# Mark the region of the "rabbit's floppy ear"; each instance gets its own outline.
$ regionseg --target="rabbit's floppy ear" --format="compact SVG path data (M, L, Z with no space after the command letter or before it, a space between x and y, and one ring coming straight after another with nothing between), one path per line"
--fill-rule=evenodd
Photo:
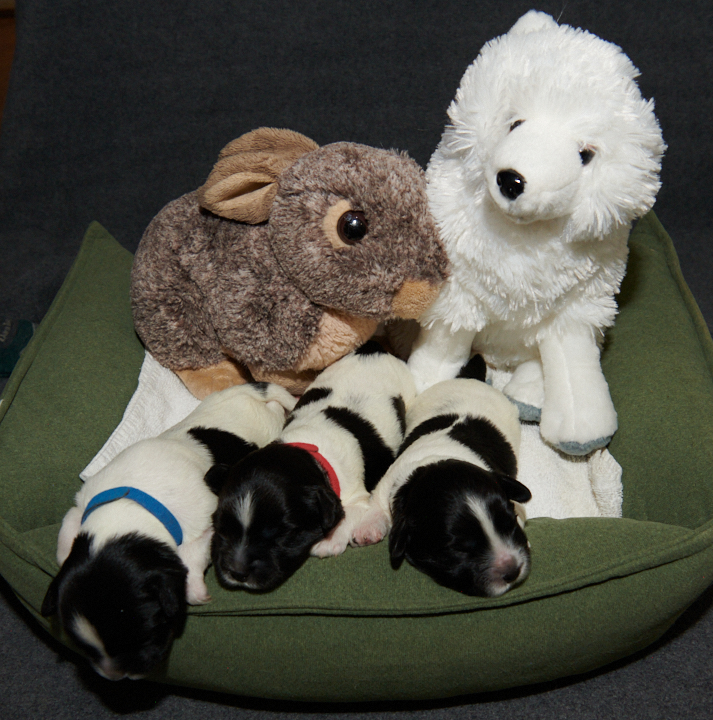
M316 143L300 133L285 129L260 128L235 139L223 149L205 184L198 191L200 206L222 217L252 224L263 222L268 219L271 206L278 189L276 181L281 173L303 155L319 147Z

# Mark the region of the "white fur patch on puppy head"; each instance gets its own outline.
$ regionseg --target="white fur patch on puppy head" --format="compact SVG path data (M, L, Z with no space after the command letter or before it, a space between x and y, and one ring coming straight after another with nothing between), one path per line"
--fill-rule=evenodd
M126 678L133 679L140 679L142 675L134 675L126 673L107 652L99 632L86 617L77 613L72 620L70 633L75 639L88 653L92 660L92 664L97 673L106 679L114 681Z
M235 514L236 518L243 528L247 532L251 523L253 511L253 491L247 491L245 495L240 496L235 499Z
M468 493L465 497L466 506L477 520L483 533L487 539L488 547L488 564L485 574L485 585L488 590L488 595L494 597L505 593L512 587L520 583L527 575L529 571L529 554L526 549L522 547L521 542L516 542L512 533L503 533L502 528L496 528L496 520L481 496ZM514 506L513 508L518 526L522 528ZM518 541L522 539L517 532Z

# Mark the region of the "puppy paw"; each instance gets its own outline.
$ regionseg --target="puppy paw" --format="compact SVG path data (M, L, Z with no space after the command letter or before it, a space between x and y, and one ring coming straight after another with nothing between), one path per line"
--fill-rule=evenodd
M312 546L310 553L313 556L322 558L340 555L344 553L349 543L351 532L351 527L345 527L345 523L342 521L334 528L330 534L321 541Z
M186 591L187 593L187 603L191 605L201 605L209 603L212 599L208 591L207 587L203 578L191 578L190 575L187 581Z
M366 502L362 501L354 505L348 505L344 507L345 516L324 540L317 543L311 548L310 554L317 557L328 557L343 554L349 544L352 537L354 528L360 524L367 510Z
M350 546L357 547L375 544L384 539L388 533L391 523L389 515L379 507L372 507L364 516L359 524L354 528L350 542Z

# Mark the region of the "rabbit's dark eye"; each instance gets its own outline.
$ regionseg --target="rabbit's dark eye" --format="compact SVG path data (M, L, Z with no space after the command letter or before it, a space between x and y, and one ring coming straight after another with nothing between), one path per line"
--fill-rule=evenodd
M524 123L524 120L520 119L515 121L510 125L510 126L509 130L512 131Z
M353 245L359 243L368 232L368 227L365 216L361 211L349 210L342 215L337 224L337 231L340 239L348 245Z

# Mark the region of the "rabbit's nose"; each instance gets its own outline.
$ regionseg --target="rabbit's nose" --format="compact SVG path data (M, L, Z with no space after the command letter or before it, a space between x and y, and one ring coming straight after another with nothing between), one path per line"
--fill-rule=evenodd
M526 180L521 174L514 170L503 170L497 173L496 180L501 194L507 199L512 201L517 199L525 190Z
M440 289L440 284L435 285L426 281L419 281L407 280L402 285L394 296L392 303L392 312L393 316L406 319L416 319L430 306L437 296Z

